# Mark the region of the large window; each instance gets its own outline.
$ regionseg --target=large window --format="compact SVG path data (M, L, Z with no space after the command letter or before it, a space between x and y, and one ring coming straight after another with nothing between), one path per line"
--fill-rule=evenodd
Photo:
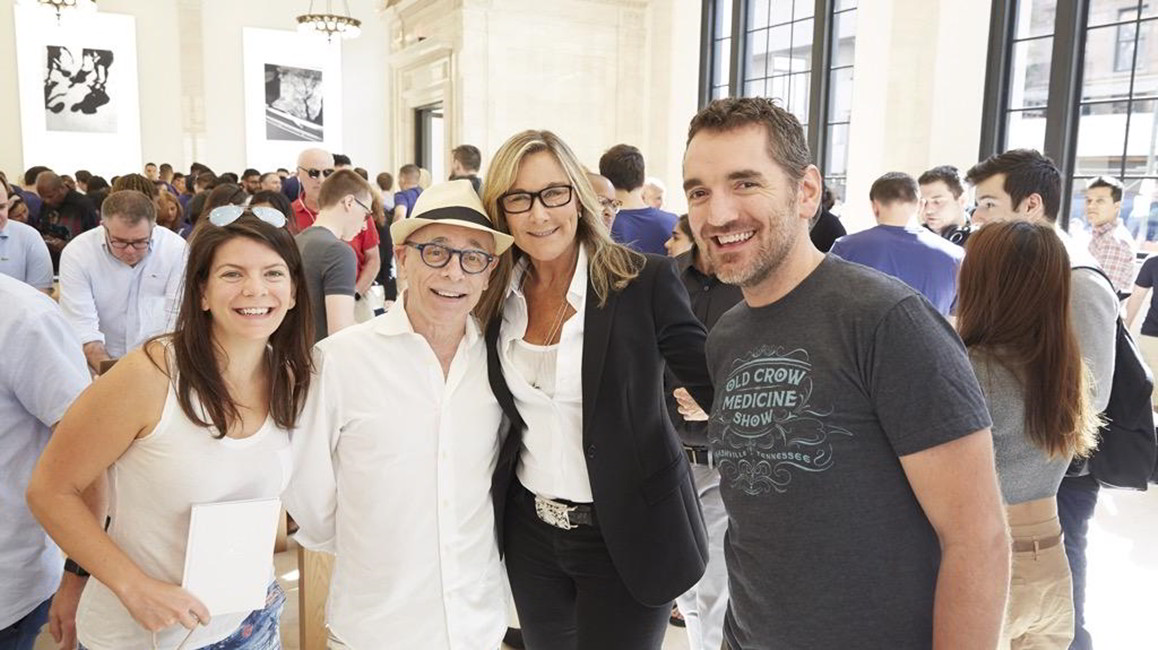
M825 172L826 180L838 197L844 200L847 176L848 144L852 113L853 79L857 5L856 0L837 0L832 17L832 36L828 75L829 85L828 89L829 99L827 108L826 129L824 141L827 149L825 158L826 164Z
M704 0L704 22L701 97L702 103L725 96L762 96L776 99L799 119L806 130L814 160L839 198L843 199L847 164L847 147L853 91L853 59L855 50L856 0Z
M1003 52L990 67L986 99L996 99L1002 108L999 124L989 119L983 127L982 156L1013 147L1035 147L1053 158L1066 176L1066 189L1061 218L1072 234L1088 230L1084 206L1086 182L1097 175L1108 175L1121 179L1126 187L1120 216L1142 249L1158 250L1158 88L1158 50L1150 46L1158 26L1158 3L1154 0L994 0L991 44Z
M704 43L702 60L701 105L705 105L710 100L730 96L732 47L733 6L738 0L710 0L705 2L703 20L706 38Z

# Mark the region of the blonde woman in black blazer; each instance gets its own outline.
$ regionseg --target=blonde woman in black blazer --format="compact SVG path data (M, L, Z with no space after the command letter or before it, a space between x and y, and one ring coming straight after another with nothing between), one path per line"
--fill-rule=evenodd
M492 388L512 423L495 470L493 485L498 533L527 647L531 650L659 650L673 599L696 583L704 570L708 550L702 517L683 448L667 417L664 396L663 369L668 366L701 405L711 404L712 392L704 357L705 331L693 312L670 259L636 253L613 242L600 218L600 206L583 169L567 145L549 131L527 131L511 137L496 154L486 176L483 203L498 228L515 236L515 247L504 258L479 306L479 314L486 325Z

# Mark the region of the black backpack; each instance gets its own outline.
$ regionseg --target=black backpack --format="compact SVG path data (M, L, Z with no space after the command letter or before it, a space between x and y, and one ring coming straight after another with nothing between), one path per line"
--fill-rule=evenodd
M1100 428L1098 447L1092 456L1084 460L1076 460L1071 467L1070 475L1080 474L1082 466L1088 467L1089 472L1103 487L1146 490L1149 482L1158 482L1158 440L1151 403L1153 376L1143 359L1136 344L1119 315L1116 332L1115 362L1109 403L1102 415L1107 423ZM1104 273L1095 267L1073 267L1091 269L1106 277Z

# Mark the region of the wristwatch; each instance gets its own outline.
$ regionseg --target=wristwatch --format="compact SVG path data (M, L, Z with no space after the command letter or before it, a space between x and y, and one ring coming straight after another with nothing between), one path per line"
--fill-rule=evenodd
M80 577L89 577L90 573L70 558L66 558L64 566L64 571L72 573Z

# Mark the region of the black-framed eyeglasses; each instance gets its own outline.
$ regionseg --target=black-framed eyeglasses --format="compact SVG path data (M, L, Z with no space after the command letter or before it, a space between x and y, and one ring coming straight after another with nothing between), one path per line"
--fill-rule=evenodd
M134 240L124 240L112 237L106 224L101 224L105 231L106 242L110 248L118 250L125 250L129 248L140 251L148 249L151 245L152 227L150 229L150 235L145 238Z
M421 243L405 242L405 245L417 249L423 262L431 268L442 268L446 266L454 255L458 255L460 267L464 273L471 274L483 273L490 265L496 256L481 250L473 249L455 249L440 243L432 242Z
M366 214L369 215L373 214L372 208L364 203L356 197L351 195L351 197L361 208L365 210Z
M557 186L551 186L537 192L515 191L501 195L499 201L504 213L511 214L523 213L531 210L536 198L546 208L560 207L570 202L573 194L573 187L569 185L561 185Z
M286 226L286 218L284 214L275 208L262 206L252 207L237 205L225 205L213 209L209 215L209 223L219 227L224 227L234 222L244 214L248 213L265 222L275 227L281 228Z
M320 177L327 178L336 171L334 168L319 169L315 168L306 168L299 166L296 168L301 171L305 171L308 176L312 179L316 179Z

